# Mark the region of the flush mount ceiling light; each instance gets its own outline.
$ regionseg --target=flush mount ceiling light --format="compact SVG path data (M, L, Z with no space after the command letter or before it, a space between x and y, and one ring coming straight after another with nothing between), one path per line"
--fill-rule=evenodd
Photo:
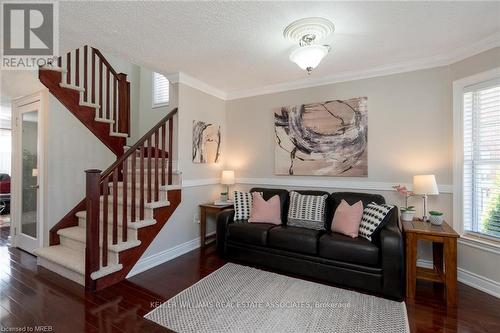
M330 21L326 19L318 17L312 17L310 18L306 18L295 21L286 27L283 34L286 39L290 40L299 45L296 49L292 51L289 57L291 61L297 64L301 69L306 70L309 75L313 69L316 68L329 51L329 45L321 45L320 43L326 40L327 37L333 33L334 29L334 24Z

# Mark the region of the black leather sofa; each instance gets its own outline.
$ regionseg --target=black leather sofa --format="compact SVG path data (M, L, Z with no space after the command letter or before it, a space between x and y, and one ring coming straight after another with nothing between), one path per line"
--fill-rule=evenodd
M289 194L287 190L278 189L254 188L250 190L261 192L266 200L278 194L281 201L281 216L283 224L279 226L265 223L249 223L245 221L234 221L234 210L226 210L217 215L217 252L228 260L269 268L288 273L299 275L377 294L391 299L402 300L404 288L404 252L402 235L399 225L397 208L394 208L389 217L389 221L377 236L371 242L361 237L353 238L329 231L335 209L343 199L352 204L362 199L364 206L372 202L385 203L385 199L381 195L347 192L330 193L321 191L296 191L302 194L322 195L328 193L326 208L325 227L326 231L322 231L286 226L289 201Z

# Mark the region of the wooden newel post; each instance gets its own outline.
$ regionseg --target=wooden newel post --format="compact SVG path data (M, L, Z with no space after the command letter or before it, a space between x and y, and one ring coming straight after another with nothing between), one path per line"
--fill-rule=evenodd
M100 182L101 170L93 169L86 171L86 240L85 272L85 285L88 290L96 290L96 285L95 281L91 279L91 273L99 270L99 237L100 197L101 193Z
M127 74L121 73L117 75L118 80L119 100L118 104L119 108L119 112L118 117L119 121L118 126L118 131L121 133L125 133L129 134L130 124L130 84L127 80Z

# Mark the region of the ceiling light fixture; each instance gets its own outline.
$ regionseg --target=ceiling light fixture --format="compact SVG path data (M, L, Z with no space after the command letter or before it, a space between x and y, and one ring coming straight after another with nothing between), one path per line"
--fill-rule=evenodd
M292 51L289 57L291 61L297 64L301 69L306 70L309 75L313 69L316 68L329 51L331 46L327 45L318 44L326 40L325 39L334 32L334 24L330 21L326 19L318 17L313 17L309 18L306 18L295 21L286 27L283 33L284 37L296 43L298 43L299 47Z

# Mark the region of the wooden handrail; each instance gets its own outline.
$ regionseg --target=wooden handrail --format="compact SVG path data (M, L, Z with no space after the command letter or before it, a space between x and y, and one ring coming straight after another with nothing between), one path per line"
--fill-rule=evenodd
M117 167L121 166L126 159L131 156L133 152L140 148L148 139L168 121L178 112L178 108L175 108L171 111L150 130L140 139L132 146L119 158L108 168L101 174L101 182L105 178L111 175L111 174ZM171 151L169 151L169 160L171 160Z
M92 51L93 49L95 53L106 66L107 67L108 67L111 73L118 79L119 79L118 77L119 73L116 72L112 66L106 59L101 52L97 49L92 47Z

